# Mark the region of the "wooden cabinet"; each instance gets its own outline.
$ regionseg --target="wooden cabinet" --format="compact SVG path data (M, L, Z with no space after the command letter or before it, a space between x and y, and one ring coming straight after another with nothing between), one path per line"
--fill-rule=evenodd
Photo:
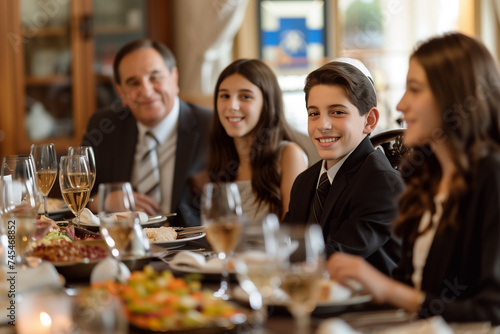
M0 36L4 37L0 43L0 72L2 76L0 82L0 156L29 152L30 144L37 142L54 142L59 152L65 153L67 146L79 144L89 118L96 109L120 102L114 90L112 80L112 61L117 50L127 42L140 38L149 37L170 44L170 1L155 0L10 0L0 2Z

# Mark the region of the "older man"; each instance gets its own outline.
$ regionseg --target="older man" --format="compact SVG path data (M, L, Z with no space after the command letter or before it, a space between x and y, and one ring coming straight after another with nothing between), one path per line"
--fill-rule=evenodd
M100 183L131 181L134 188L137 208L149 214L177 212L176 225L199 225L199 211L196 199L192 198L187 185L190 176L204 168L207 156L207 137L212 111L179 100L178 73L175 58L167 47L157 42L149 40L139 40L127 44L118 51L113 64L115 87L123 102L123 107L106 109L95 113L90 120L82 144L93 146L96 158L97 173L94 193ZM97 194L93 195L95 200L88 205L93 211L97 210Z

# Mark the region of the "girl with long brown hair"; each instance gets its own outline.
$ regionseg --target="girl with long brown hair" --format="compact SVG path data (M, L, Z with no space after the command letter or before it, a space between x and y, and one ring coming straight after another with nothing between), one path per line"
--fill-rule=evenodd
M258 59L241 59L235 61L222 71L216 84L214 98L214 116L212 122L209 144L209 157L208 168L210 180L217 182L236 182L240 190L244 212L249 219L257 221L269 213L274 213L281 218L288 208L291 187L296 176L307 167L307 159L303 150L296 144L292 142L292 137L284 116L282 93L276 77L270 68Z
M336 253L330 258L327 267L332 277L342 282L352 279L358 280L377 302L391 304L426 317L440 315L448 321L490 321L496 324L500 323L500 87L500 77L497 66L485 46L475 39L459 33L450 33L427 41L417 47L410 58L405 94L397 107L403 114L407 127L403 143L414 149L399 168L407 186L399 202L400 213L393 228L403 239L403 250L401 262L394 272L394 280L382 274L358 257Z

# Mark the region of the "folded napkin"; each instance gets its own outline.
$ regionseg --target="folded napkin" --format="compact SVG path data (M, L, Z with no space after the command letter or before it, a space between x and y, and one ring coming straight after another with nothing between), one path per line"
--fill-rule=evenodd
M80 221L87 224L98 225L100 225L100 222L98 217L91 212L88 208L84 208L80 215Z
M180 251L168 262L170 265L179 266L186 266L203 271L216 273L220 273L223 267L222 262L219 258L215 257L207 260L203 254L191 252L192 251Z
M99 225L100 225L99 217L93 214L88 208L84 208L80 216L81 223L82 222L86 224ZM135 212L139 217L140 223L144 223L148 221L149 218L147 214L143 212L139 211L135 211ZM115 218L120 216L125 217L130 217L132 213L133 212L123 212L121 213L117 213L113 215Z
M93 269L90 277L90 281L93 285L93 283L103 282L107 280L113 280L118 277L118 265L120 265L121 272L120 279L122 281L126 281L130 277L131 273L128 267L124 263L118 262L115 258L107 257L100 261Z
M322 322L317 329L316 334L359 334L361 333L355 330L344 321L341 319L335 318L331 318L333 319L328 319Z
M22 269L19 267L17 270L17 292L24 292L34 290L39 290L43 288L51 288L63 286L64 282L59 275L56 268L52 263L48 262L42 262L41 264L35 267L30 267ZM8 283L8 279L10 275L6 274L6 279L2 280Z

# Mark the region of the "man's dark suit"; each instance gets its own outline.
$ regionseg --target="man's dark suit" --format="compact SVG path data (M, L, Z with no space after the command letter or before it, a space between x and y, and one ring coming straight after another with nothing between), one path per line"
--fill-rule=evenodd
M432 243L423 269L421 290L427 294L419 312L421 316L426 317L439 315L449 322L465 322L490 321L496 325L500 325L500 153L494 153L480 160L476 169L468 182L470 188L459 208L455 225L442 230L438 229ZM412 224L403 234L403 256L398 267L394 272L395 278L411 286L413 285L411 278L413 271L413 252L414 242L410 242L410 236L417 234L418 224Z
M189 177L205 168L208 154L208 133L212 115L211 111L198 106L180 101L178 129L178 136L172 194L171 207L177 214L174 225L187 226L199 225L199 206L196 200L192 198L187 185ZM95 153L97 172L95 185L93 191L97 191L98 184L108 182L124 182L131 181L135 151L138 138L138 130L135 118L128 108L121 107L96 112L90 119L82 145L92 145Z
M324 233L327 257L341 247L341 251L362 256L369 262L384 273L390 275L400 257L400 244L392 237L391 224L397 215L397 199L404 187L400 174L392 167L382 151L374 149L367 136L344 162L334 179L326 199L320 221ZM315 195L316 187L323 159L299 175L296 179L292 188L289 210L283 221L290 223L307 223L310 212L311 203Z

